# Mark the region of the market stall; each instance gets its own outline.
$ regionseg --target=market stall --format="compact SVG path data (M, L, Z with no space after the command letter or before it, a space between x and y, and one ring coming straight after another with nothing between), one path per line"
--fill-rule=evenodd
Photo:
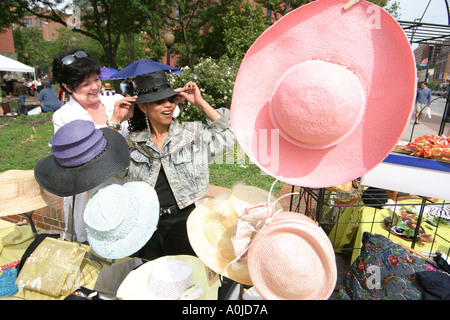
M51 141L52 155L37 162L34 171L37 184L48 191L65 198L89 191L90 195L82 216L89 245L85 246L74 241L47 237L34 249L30 249L28 259L19 258L24 265L13 282L20 292L58 296L91 298L101 292L98 279L113 279L115 284L111 297L120 299L217 300L219 288L228 280L254 294L253 298L289 300L328 299L336 288L338 273L335 252L353 245L352 260L359 261L366 246L363 234L378 232L384 247L393 247L386 237L408 241L410 236L401 222L419 235L426 251L444 250L449 232L442 221L430 226L422 224L423 208L415 219L403 213L413 211L410 203L393 202L391 210L361 206L358 198L351 197L347 203L334 202L338 209L329 232L321 226L320 212L316 217L283 210L271 192L240 184L197 205L187 218L186 229L189 242L196 256L166 256L141 263L131 258L151 239L163 214L173 214L170 208L162 211L154 187L144 181L114 182L131 165L128 144L118 132L110 128L97 129L90 121L75 120L59 129ZM392 151L410 119L416 91L415 65L410 46L400 26L387 12L367 1L317 0L290 12L260 36L251 47L243 61L236 79L229 119L238 142L254 163L265 173L284 183L322 190L354 181L374 170ZM158 166L170 156L175 158L180 170L195 174L187 164L197 151L190 140L187 148L156 158ZM71 276L70 269L84 274L83 266L93 268L86 258L101 262L98 268L87 273L95 275L88 280ZM141 168L153 156L134 152L134 176L142 175ZM54 276L41 286L35 273L51 271ZM10 239L18 226L5 225L2 241ZM152 136L147 116L147 128L139 133L144 145ZM148 95L158 92L159 86L142 90L139 94ZM377 259L383 264L389 263L391 256L384 254ZM64 249L54 260L47 260L57 248ZM358 264L355 269L370 272L370 265ZM426 271L429 263L421 261L416 270ZM7 256L6 266L18 260L16 256ZM373 9L382 28L373 25ZM56 293L50 283L58 283ZM419 293L407 298L422 298ZM405 261L411 261L411 256L405 254ZM31 246L24 241L23 250ZM69 230L72 217L69 211Z

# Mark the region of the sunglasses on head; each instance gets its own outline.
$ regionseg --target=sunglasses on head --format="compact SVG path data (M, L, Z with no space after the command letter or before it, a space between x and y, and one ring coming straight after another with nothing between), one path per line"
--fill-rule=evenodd
M167 99L170 103L174 103L176 100L177 95L176 95L163 99L161 99L153 102L159 105L163 104Z
M83 58L89 56L83 51L78 51L73 54L65 56L61 61L62 61L63 65L69 65L73 63L77 58Z

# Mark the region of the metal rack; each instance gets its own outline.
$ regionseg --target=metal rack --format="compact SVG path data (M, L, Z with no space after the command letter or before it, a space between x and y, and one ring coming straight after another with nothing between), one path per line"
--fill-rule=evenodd
M417 211L413 214L417 222L412 238L408 239L411 248L420 250L420 228L424 228L432 241L429 251L429 257L438 249L434 245L439 241L440 245L439 250L448 257L450 256L450 237L441 236L440 228L450 228L450 201L441 200L389 191L375 188L362 187L351 194L323 188L316 189L301 187L296 195L291 196L290 210L304 214L316 221L326 232L334 246L336 252L350 253L361 248L354 245L354 238L348 245L340 247L337 243L336 235L339 228L361 228L373 234L375 228L380 231L380 227L384 228L386 236L394 241L405 238L400 237L390 229L381 224L386 224L385 219L379 220L387 214L401 217L401 213L407 208L412 207ZM371 208L373 212L373 218L362 221L360 215L364 208ZM437 219L436 226L429 225L431 210ZM344 214L351 215L350 221L340 221ZM372 189L370 195L366 190ZM443 246L447 249L442 250Z

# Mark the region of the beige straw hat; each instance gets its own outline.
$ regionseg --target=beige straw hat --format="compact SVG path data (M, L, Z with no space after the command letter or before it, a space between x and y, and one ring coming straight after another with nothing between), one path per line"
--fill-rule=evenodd
M0 173L0 217L5 216L25 213L45 207L52 204L53 200L36 181L35 179L33 170L11 170Z
M335 287L337 279L337 267L333 247L327 235L313 220L302 214L290 212L279 212L274 215L272 220L259 230L251 243L248 254L248 267L250 276L256 289L264 299L273 300L321 300L328 299Z
M232 239L238 219L246 209L259 203L265 203L269 201L269 192L253 186L238 185L232 188L231 193L227 194L218 195L215 199L207 201L197 207L190 215L187 222L188 237L192 247L199 258L211 269L217 273L243 284L251 285L252 281L248 272L247 261L247 255L243 256L240 260L234 261L237 257L233 246ZM281 205L277 204L277 209L281 209ZM271 202L276 200L271 196Z

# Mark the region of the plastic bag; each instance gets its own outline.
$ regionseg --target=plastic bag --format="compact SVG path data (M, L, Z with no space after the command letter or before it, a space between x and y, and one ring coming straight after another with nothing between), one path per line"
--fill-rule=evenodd
M16 283L20 291L25 289L32 290L48 294L53 296L57 296L69 294L79 286L80 272L80 267L87 250L79 244L58 239L46 237L27 259L17 278Z
M431 119L431 110L430 106L427 106L425 112L426 117L430 119Z

